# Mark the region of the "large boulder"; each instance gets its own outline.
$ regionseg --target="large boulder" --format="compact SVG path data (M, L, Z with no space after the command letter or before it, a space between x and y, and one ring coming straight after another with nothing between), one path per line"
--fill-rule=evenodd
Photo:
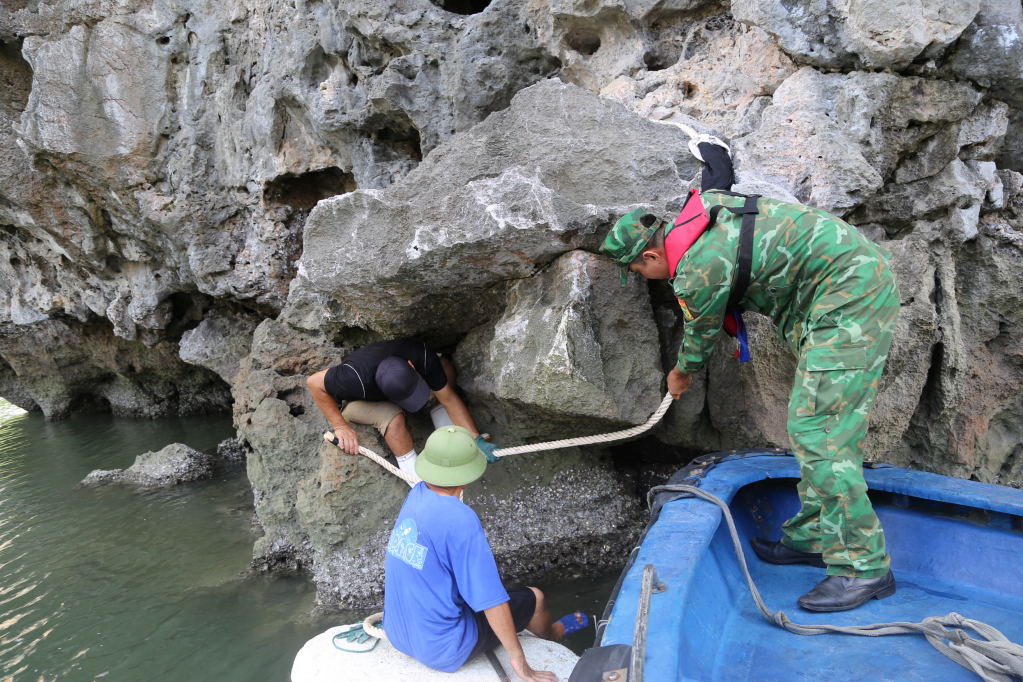
M252 336L257 324L251 315L222 314L211 313L196 327L183 333L179 345L179 355L184 362L204 367L215 372L228 384L232 383L240 368L240 361L250 352Z
M634 206L662 210L685 191L700 166L686 148L688 137L679 129L642 120L621 106L575 86L550 79L517 93L510 107L439 148L402 182L385 190L360 191L321 202L307 220L300 269L311 290L331 296L345 306L339 323L369 327L386 334L442 334L452 338L491 318L500 303L496 283L530 276L568 250L580 248L595 250L611 223Z
M502 443L527 437L544 438L565 434L582 435L589 431L611 430L620 425L643 423L660 403L663 375L660 368L657 334L646 284L633 274L622 288L618 267L608 259L578 250L561 257L536 276L519 281L509 289L503 315L495 324L473 329L459 345L454 359L461 370L460 384L473 402L479 404L497 424L485 427L500 437Z

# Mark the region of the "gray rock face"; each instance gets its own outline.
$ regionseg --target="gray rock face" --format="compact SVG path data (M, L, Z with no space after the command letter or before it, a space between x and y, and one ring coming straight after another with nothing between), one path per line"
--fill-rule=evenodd
M977 14L981 0L905 0L898 2L871 0L852 2L837 0L813 0L795 4L784 0L732 0L732 12L737 20L760 26L776 36L781 47L800 62L827 67L849 66L903 68L919 56L937 56L958 38Z
M624 424L642 423L657 407L661 398L662 373L659 365L657 335L645 282L632 275L628 287L621 287L618 268L610 260L575 250L563 256L539 274L516 283L509 290L503 316L494 324L472 330L459 345L454 360L463 371L460 387L497 422L496 428L485 427L501 439L547 438L566 433L602 432Z
M681 194L700 167L685 148L686 136L678 129L637 119L622 107L574 86L547 80L517 94L508 110L497 113L452 143L436 150L403 182L385 190L359 191L319 203L307 221L300 270L311 290L328 295L343 305L340 324L367 326L389 335L439 333L453 337L489 319L500 301L493 296L496 283L529 276L560 255L575 248L596 249L607 228L622 213L639 204L660 210Z
M250 317L243 317L232 315L207 316L197 327L184 333L179 343L179 355L182 360L190 364L202 366L215 372L229 385L239 370L239 362L250 352L252 336L257 323Z
M954 126L971 114L982 97L980 93L965 84L909 78L883 73L823 74L807 66L785 80L775 93L772 105L764 109L758 130L735 141L735 157L740 180L768 180L793 193L799 200L842 216L879 190L899 163L900 156L939 136L945 127ZM958 155L958 129L937 153L952 149L946 163ZM928 169L915 169L918 176L927 175Z
M956 50L950 61L952 70L957 76L975 81L983 87L992 89L998 94L1012 99L1015 106L1023 106L1023 29L1023 6L1014 0L981 0L979 12L963 33Z
M149 348L140 341L127 341L112 334L109 323L100 319L88 324L54 319L27 325L0 325L0 354L6 362L0 370L5 398L27 409L41 409L48 420L60 419L75 411L107 410L124 417L153 417L223 412L230 408L231 398L228 386L211 371L181 363L176 344L165 340Z
M82 481L82 485L92 485L104 483L131 483L149 487L173 485L210 478L213 473L213 458L180 443L174 443L156 452L148 452L138 456L132 466L124 470L94 470Z

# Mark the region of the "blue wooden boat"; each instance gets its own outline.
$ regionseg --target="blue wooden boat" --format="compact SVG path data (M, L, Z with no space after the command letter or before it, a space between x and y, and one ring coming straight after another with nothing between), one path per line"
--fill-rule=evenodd
M660 492L654 501L652 519L613 595L598 632L597 647L588 651L574 671L571 682L596 680L639 681L825 680L829 682L869 680L979 681L979 676L939 653L921 634L863 637L839 634L800 636L767 621L757 609L742 574L721 509L705 500ZM895 621L915 622L955 612L998 629L1011 641L1023 645L1023 491L884 465L864 469L872 501L884 527L898 589L896 595L841 613L812 613L796 607L796 600L824 577L824 570L807 566L776 566L762 562L747 549L749 571L768 607L801 624L861 625ZM780 525L799 509L795 486L799 473L795 458L780 451L738 451L704 456L674 475L669 483L688 483L717 496L728 504L744 549L752 536L780 539ZM639 657L640 670L628 671L631 647L637 639L637 611L649 608L645 650ZM641 597L645 567L648 592ZM650 564L656 569L651 588Z

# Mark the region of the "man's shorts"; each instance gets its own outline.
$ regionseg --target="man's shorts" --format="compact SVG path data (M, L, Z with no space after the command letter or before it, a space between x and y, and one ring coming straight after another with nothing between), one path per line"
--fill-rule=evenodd
M520 587L508 591L510 608L516 632L524 630L533 617L536 607L536 595L529 587ZM466 660L470 660L481 652L487 651L501 644L500 640L491 627L485 613L486 612L475 612L478 631L477 643Z
M342 415L347 422L375 426L383 436L391 421L399 414L403 412L402 408L393 402L387 401L376 402L361 400L349 401L342 411Z

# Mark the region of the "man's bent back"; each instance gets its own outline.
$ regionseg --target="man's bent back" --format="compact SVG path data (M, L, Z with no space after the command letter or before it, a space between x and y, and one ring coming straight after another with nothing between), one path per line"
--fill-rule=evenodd
M477 515L456 497L438 495L421 482L407 496L389 540L386 559L384 627L390 642L400 651L437 670L453 673L465 662L477 642L478 630L474 614L508 601L509 597L501 582L493 555Z

